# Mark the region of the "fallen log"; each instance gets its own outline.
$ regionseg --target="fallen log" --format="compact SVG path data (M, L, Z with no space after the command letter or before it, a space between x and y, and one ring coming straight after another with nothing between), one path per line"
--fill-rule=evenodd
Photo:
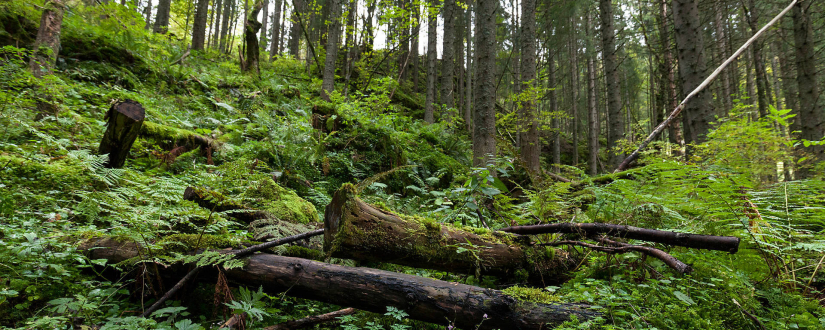
M203 208L216 212L238 211L226 213L229 216L247 224L257 220L268 218L272 216L266 212L252 209L243 204L232 201L221 194L217 192L198 187L187 187L184 191L184 200L193 201Z
M514 226L501 229L501 231L523 235L531 235L553 233L566 233L579 234L583 236L592 236L600 234L628 239L632 239L693 248L724 251L732 253L737 253L740 240L739 237L703 235L649 229L630 226L601 223L555 223L551 224L520 226Z
M451 322L458 327L472 330L481 322L480 329L546 329L548 324L553 325L569 320L573 315L579 320L590 319L598 315L585 305L572 303L547 304L516 299L500 291L393 272L364 268L342 266L303 259L264 254L256 254L249 257L247 266L224 271L226 278L231 282L252 287L261 287L271 294L284 292L291 296L348 306L362 310L384 314L388 305L403 310L413 319L440 324ZM96 238L84 241L79 247L90 259L107 259L110 264L120 262L138 257L139 246L132 242L120 242L111 238ZM187 272L186 267L172 266L164 270L162 276L179 278ZM216 276L213 268L203 268L200 276Z
M184 149L179 151L175 157L185 152L198 149L211 160L211 156L212 152L219 149L220 145L214 139L200 135L191 131L145 121L140 131L140 136L153 139L167 149L172 149L181 147Z
M528 238L507 233L475 228L457 228L431 220L395 214L368 204L357 198L355 185L346 184L334 194L331 204L326 207L324 225L324 250L333 257L392 263L414 267L479 275L491 275L547 284L560 282L566 279L566 271L575 267L577 261L562 250L531 245Z
M132 100L126 100L112 105L105 115L103 120L107 120L107 128L100 143L98 152L101 154L108 154L109 159L104 166L108 168L120 168L124 166L126 159L133 144L136 139L145 119L145 110L141 104Z
M352 307L320 315L316 315L271 326L264 328L264 330L286 330L299 329L311 327L317 324L326 323L336 321L338 317L354 314L358 311Z

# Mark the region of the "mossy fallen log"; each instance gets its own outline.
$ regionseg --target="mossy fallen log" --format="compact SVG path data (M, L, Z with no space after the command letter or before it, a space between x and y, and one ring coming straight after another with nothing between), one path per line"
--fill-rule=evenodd
M598 316L582 304L536 302L528 300L520 300L501 291L404 274L366 268L348 267L303 259L263 254L250 256L245 267L225 270L225 276L230 282L252 287L261 287L270 294L285 292L287 295L351 307L367 311L382 313L390 306L406 311L411 319L442 324L452 322L455 326L468 329L492 329L547 329L547 325L554 325L569 320L573 315L580 321ZM136 244L119 242L110 238L97 238L83 241L79 247L90 259L106 259L110 264L135 259L139 256L139 248ZM164 270L160 276L171 278L181 278L189 271L187 267L173 266ZM202 269L198 277L199 281L211 280L215 275L214 267Z
M432 220L395 214L364 202L357 198L355 187L346 183L333 197L332 201L325 209L325 222L324 249L333 257L392 263L415 267L480 275L491 275L544 284L557 283L565 280L567 271L576 265L577 260L566 252L549 247L533 246L527 237L481 229L452 227Z
M189 150L199 149L207 153L219 149L219 144L211 138L200 135L192 131L172 127L146 121L143 125L140 131L140 136L154 139L166 148L169 149L176 147L183 147Z

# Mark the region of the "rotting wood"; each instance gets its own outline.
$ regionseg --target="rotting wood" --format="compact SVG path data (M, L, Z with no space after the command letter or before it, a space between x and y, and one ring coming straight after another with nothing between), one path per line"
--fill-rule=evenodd
M299 329L311 327L317 324L332 322L337 321L337 318L340 317L353 314L357 312L358 309L349 308L319 315L310 316L302 319L294 320L264 328L264 330L286 330Z
M531 246L528 237L520 237L508 233L468 228L457 228L426 219L398 215L366 203L356 197L356 187L346 184L333 195L332 201L325 209L325 222L324 249L333 257L398 264L407 266L479 275L491 275L547 284L560 282L566 279L566 272L577 264L577 260L563 251L547 247Z
M200 149L205 153L211 154L211 152L220 149L220 144L211 138L203 136L191 131L176 128L151 122L145 122L140 131L140 137L151 138L157 140L164 148L171 149L175 147L184 147L188 150Z
M106 114L103 120L107 120L107 128L100 143L98 151L101 154L108 154L109 159L104 166L108 168L119 168L123 167L130 150L143 124L145 117L145 110L140 103L132 100L126 100L112 105Z
M226 270L224 274L230 282L252 287L260 287L271 294L284 292L291 296L348 306L362 310L384 314L388 305L403 310L413 319L440 324L452 322L454 326L467 329L474 329L481 323L480 329L548 329L547 325L554 325L569 320L573 316L582 321L598 316L596 312L590 311L587 305L572 303L549 304L518 300L500 291L393 272L364 268L342 266L303 259L265 254L253 254L243 268ZM92 259L105 259L111 264L137 258L139 248L134 242L120 242L111 238L96 238L87 240L80 245L79 249ZM188 270L183 266L174 265L166 268L162 275L171 278L180 278ZM211 268L202 268L201 278L214 276L216 272Z
M564 233L579 234L583 236L590 236L600 234L617 237L653 242L670 245L682 246L692 248L724 251L734 253L738 251L740 241L739 237L703 235L648 229L630 226L601 223L555 223L549 224L522 226L514 226L501 229L501 231L524 235L531 235L553 233Z

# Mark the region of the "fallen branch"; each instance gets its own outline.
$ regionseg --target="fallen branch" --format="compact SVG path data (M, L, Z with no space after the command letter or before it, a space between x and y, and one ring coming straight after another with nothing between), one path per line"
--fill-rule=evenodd
M602 252L614 254L618 254L630 252L641 252L661 260L670 267L682 274L688 273L692 271L692 269L689 265L685 264L674 257L661 250L649 247L626 244L622 246L612 247L596 245L580 241L568 240L538 244L542 246L556 246L567 245L580 246Z
M190 54L191 48L191 44L189 44L186 51L183 53L179 59L171 63L171 65L183 64L183 62Z
M204 208L215 212L238 211L225 214L235 219L247 224L257 220L269 218L271 216L266 212L252 209L247 206L230 200L224 196L217 192L198 187L187 187L184 192L184 200L192 201Z
M321 235L325 231L322 229L317 230L272 241L253 246L242 250L237 250L232 252L236 258L240 258L248 256L256 252L264 250L273 247L293 242L314 236ZM141 314L140 317L145 317L149 315L159 308L162 304L170 298L182 288L184 284L190 280L200 271L202 267L196 267L190 271L167 292L158 300Z
M683 99L681 103L674 109L667 119L658 125L649 135L636 150L633 151L617 168L614 172L620 172L626 170L632 162L637 159L641 151L661 133L683 110L686 103L692 98L708 86L720 73L726 67L738 57L766 31L770 27L774 24L791 9L799 1L793 0L787 7L748 40L731 56L723 63L707 78L695 89Z
M264 328L264 330L287 330L311 327L318 324L336 321L338 317L354 314L358 311L352 307L324 314L312 316L275 325Z
M413 319L441 324L454 321L454 326L473 330L481 322L481 329L547 329L547 324L554 325L570 320L574 315L580 322L600 315L589 310L587 305L571 303L549 304L521 301L497 290L374 269L342 266L303 259L266 254L253 254L244 268L227 269L224 273L228 281L252 287L261 287L270 294L285 293L291 296L320 301L338 305L347 305L361 310L382 313L390 306L403 310ZM106 259L111 264L138 257L138 245L109 238L99 238L86 241L78 248L92 259ZM161 275L170 278L182 276L186 269L180 266L170 266ZM215 276L217 271L206 267L201 270L201 276ZM482 323L485 313L488 318Z
M649 229L629 226L599 223L557 223L551 224L509 227L501 229L501 231L524 235L529 235L553 233L573 233L585 236L593 236L598 234L659 243L701 249L725 251L732 253L737 253L740 240L739 237L702 235Z

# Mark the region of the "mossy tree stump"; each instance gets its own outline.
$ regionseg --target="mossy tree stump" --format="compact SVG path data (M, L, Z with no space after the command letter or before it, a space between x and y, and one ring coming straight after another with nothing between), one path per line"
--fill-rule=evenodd
M145 119L145 110L140 103L132 100L127 100L117 103L112 106L105 115L104 120L108 119L107 124L107 129L101 141L99 148L99 154L109 154L109 159L105 166L109 168L120 168L124 165L130 149L138 135Z
M563 282L567 271L575 264L575 260L563 251L545 247L532 246L528 237L474 228L456 228L427 219L398 215L368 204L357 198L354 185L346 184L336 193L325 211L324 249L334 257L399 264L414 267L479 275L491 275L545 284Z

